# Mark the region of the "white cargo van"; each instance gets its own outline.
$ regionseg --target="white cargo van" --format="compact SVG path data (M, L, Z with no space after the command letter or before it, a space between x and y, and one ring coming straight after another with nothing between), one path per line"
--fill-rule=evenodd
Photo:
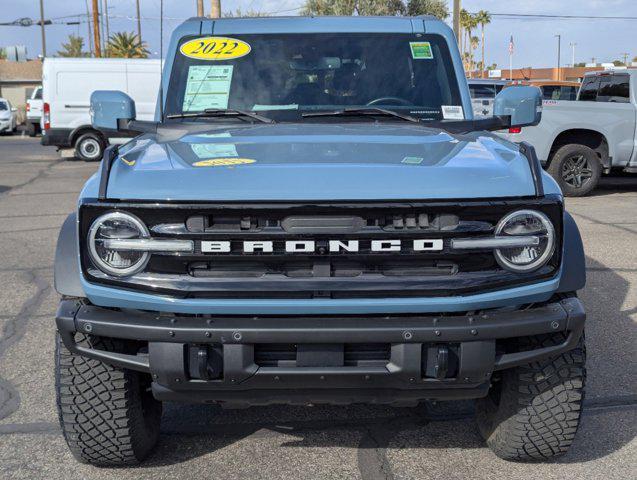
M94 90L120 90L125 92L135 100L138 120L153 120L161 75L159 59L104 59L82 58L45 58L43 68L43 135L41 141L42 145L56 146L60 148L74 148L76 157L85 160L100 160L104 149L110 141L118 144L120 141L92 128L89 111L90 97Z

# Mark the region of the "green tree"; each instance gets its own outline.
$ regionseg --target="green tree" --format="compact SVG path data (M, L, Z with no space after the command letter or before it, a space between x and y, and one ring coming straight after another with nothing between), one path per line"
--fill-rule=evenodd
M257 10L249 9L243 12L239 7L234 11L228 11L223 13L223 17L231 18L235 17L237 18L241 17L245 18L250 17L259 17L266 16L266 14L261 12Z
M106 50L107 55L105 56L120 58L147 58L150 52L146 47L146 43L141 41L137 35L131 32L117 32L109 37Z
M586 65L586 63L584 62L578 62L580 63L575 63L574 67L585 67Z
M341 15L345 16L350 15L388 15L390 16L404 14L406 10L405 4L400 0L306 0L305 6L302 12L306 15Z
M484 67L485 63L485 26L491 22L491 17L489 13L484 10L480 10L475 17L477 22L481 28L481 63ZM483 68L481 68L481 76L483 76Z
M6 59L6 53L5 49L1 48L0 49L0 59Z
M58 51L57 55L61 57L85 57L89 56L89 53L83 51L84 41L82 37L71 34L68 37L67 43L62 43L62 50Z
M613 63L616 66L625 66L624 62L620 60L613 60L612 64Z
M432 15L442 20L447 19L450 15L446 0L409 0L407 3L407 14L411 16L424 15Z

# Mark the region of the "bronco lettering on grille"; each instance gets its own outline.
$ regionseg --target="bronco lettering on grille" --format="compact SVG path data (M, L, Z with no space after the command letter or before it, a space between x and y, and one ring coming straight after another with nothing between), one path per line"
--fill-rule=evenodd
M279 242L269 241L243 241L240 253L274 253L276 245L283 247L286 253L338 253L342 252L353 253L359 252L362 241L356 240L327 240L327 248L321 246L317 247L317 242L313 240L288 240ZM406 248L405 242L398 239L385 239L383 240L372 240L368 242L369 250L373 252L399 252ZM409 241L409 247L413 252L434 251L441 251L443 247L443 239L417 239ZM232 253L232 241L201 241L201 252L215 254Z

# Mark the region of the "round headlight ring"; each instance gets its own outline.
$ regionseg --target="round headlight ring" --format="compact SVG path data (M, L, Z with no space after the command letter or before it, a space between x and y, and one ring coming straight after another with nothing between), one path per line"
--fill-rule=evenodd
M497 262L504 268L517 273L524 273L531 272L540 268L546 264L554 253L556 241L555 240L555 229L551 221L544 213L534 210L518 210L508 214L499 221L496 227L495 236L503 236L502 232L509 222L515 218L522 215L532 216L538 219L542 224L546 232L547 243L546 247L540 256L532 262L524 265L519 265L512 262L506 258L499 248L494 251Z
M122 220L130 223L138 229L140 238L146 238L151 235L144 223L134 215L128 213L116 211L104 214L96 219L92 224L88 233L88 246L91 259L96 266L103 272L109 275L119 277L130 276L144 269L150 258L150 252L143 252L140 259L131 266L124 268L117 268L110 265L101 258L96 249L96 237L100 229L107 220Z

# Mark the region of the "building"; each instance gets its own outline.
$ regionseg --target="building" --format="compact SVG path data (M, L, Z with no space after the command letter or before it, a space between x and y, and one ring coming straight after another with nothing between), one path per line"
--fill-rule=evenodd
M31 94L34 88L42 83L42 62L39 60L35 60L23 62L16 62L5 60L0 60L0 97L5 98L10 101L12 105L18 109L18 120L21 124L26 117L26 100Z
M595 66L593 67L561 67L558 72L558 68L536 68L530 67L515 69L512 70L512 80L529 80L544 81L551 80L574 81L581 81L584 76L587 72L603 70L604 66ZM484 78L500 79L507 80L511 80L509 69L491 70L488 75L484 71ZM480 78L481 72L476 71L471 73L473 78Z

